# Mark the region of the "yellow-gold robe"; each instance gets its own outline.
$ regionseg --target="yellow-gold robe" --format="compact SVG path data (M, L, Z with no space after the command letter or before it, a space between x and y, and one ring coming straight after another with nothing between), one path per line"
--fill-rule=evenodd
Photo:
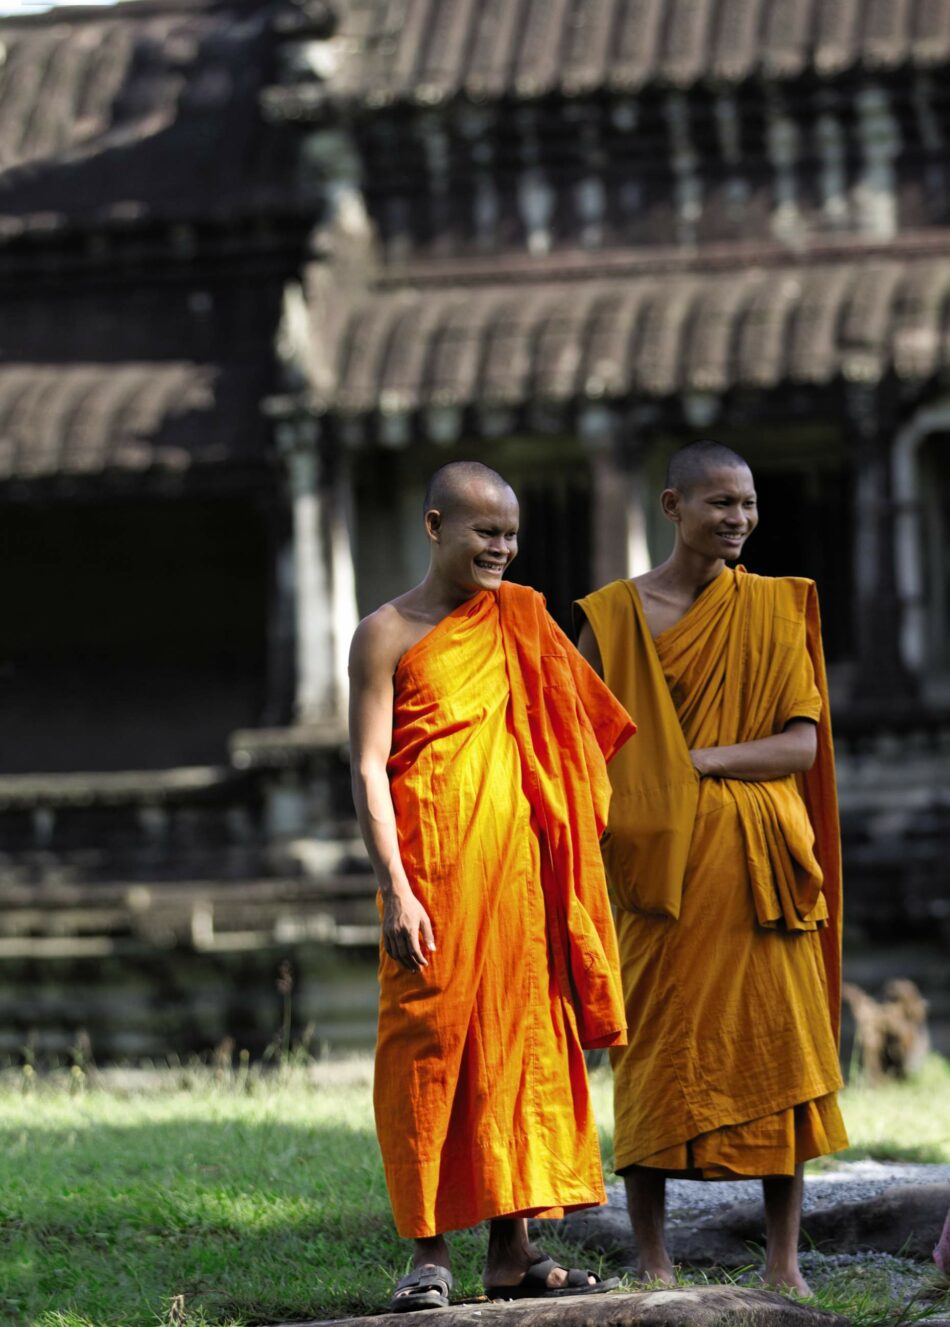
M678 623L652 640L633 581L617 581L578 602L597 639L607 684L638 720L639 734L610 767L613 797L603 850L617 921L630 1042L612 1054L615 1080L615 1163L619 1171L633 1164L709 1179L791 1174L796 1164L848 1144L834 1094L841 1084L836 1040L840 991L840 850L830 728L815 587L805 580L752 576L740 569L723 569ZM775 734L794 718L812 719L818 727L818 757L809 774L762 782L698 776L688 750L737 744Z
M524 587L504 584L497 595L484 591L460 606L403 655L395 675L393 744L388 768L401 857L411 886L432 919L437 948L423 972L410 972L380 950L380 998L374 1100L378 1135L397 1229L406 1237L425 1237L507 1215L551 1216L606 1200L597 1138L581 1045L615 1045L625 1038L618 956L598 843L606 818L609 789L605 761L634 730L628 715L544 612L542 597Z

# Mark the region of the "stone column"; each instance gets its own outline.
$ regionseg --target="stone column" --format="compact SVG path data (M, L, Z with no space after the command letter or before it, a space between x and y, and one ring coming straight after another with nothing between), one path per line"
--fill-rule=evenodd
M349 700L348 660L350 644L359 619L357 601L354 553L354 521L351 477L349 459L342 450L336 450L325 462L325 487L331 563L333 661L334 682L338 711L345 722Z
M646 491L641 448L633 439L624 436L624 423L617 412L603 406L591 406L582 413L580 421L581 434L591 463L592 489L592 589L612 580L640 575L650 568L650 560L647 542Z
M916 681L906 666L901 653L902 608L896 573L896 543L897 505L893 494L892 461L893 414L875 391L857 389L848 397L855 465L854 522L855 644L857 660L853 699L863 703L897 705L915 698Z
M303 417L282 425L279 440L287 462L292 504L294 595L296 634L295 720L302 724L345 724L348 694L346 662L350 638L356 622L355 581L349 526L349 502L342 471L320 447L316 420Z
M898 590L902 605L902 654L907 667L918 676L925 673L929 660L933 624L927 590L927 560L925 521L926 499L920 469L920 448L930 435L950 432L950 398L944 396L917 409L897 434L892 452L892 479L897 518L895 535Z

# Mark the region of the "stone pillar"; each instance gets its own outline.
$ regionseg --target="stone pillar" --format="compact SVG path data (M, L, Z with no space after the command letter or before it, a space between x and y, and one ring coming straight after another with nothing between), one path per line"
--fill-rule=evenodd
M857 661L852 699L860 703L891 706L914 699L917 685L901 654L902 607L897 582L895 532L897 521L897 504L894 499L892 475L892 415L878 393L856 388L848 399L855 464L854 524L855 642Z
M351 640L359 619L357 601L354 550L354 521L351 477L349 459L340 449L325 461L326 495L331 564L333 658L334 681L338 711L345 721L349 702L348 658Z
M920 448L930 435L950 432L950 398L942 397L919 408L906 422L897 434L892 452L892 479L896 513L895 541L898 590L902 605L902 656L908 668L917 675L923 675L928 665L933 626L927 590L927 557L924 515L926 502L920 470Z
M345 724L348 693L346 664L349 642L356 622L355 583L349 525L349 501L342 470L318 446L318 426L314 419L300 418L281 426L279 441L287 462L292 506L294 592L296 643L295 721L302 724Z
M897 187L895 165L901 145L899 124L893 109L890 95L883 86L872 84L860 90L854 100L857 116L856 130L863 160L860 180L854 191L858 227L864 234L891 240L897 232L898 222Z
M612 580L640 575L651 567L647 542L646 491L642 460L642 448L622 436L623 422L617 413L603 406L592 406L583 412L580 422L581 433L591 464L592 492L592 589Z

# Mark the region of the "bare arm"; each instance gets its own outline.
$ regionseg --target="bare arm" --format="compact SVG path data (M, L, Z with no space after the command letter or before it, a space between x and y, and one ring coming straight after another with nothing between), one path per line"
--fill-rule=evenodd
M578 635L577 648L582 657L587 661L598 675L603 679L603 665L598 645L593 631L589 622L585 619Z
M729 746L695 749L690 752L692 763L701 776L722 777L751 781L767 781L810 769L814 762L817 751L817 732L815 723L804 719L795 719L790 721L782 732L761 739Z
M388 955L413 971L428 966L425 951L436 950L430 919L411 888L400 857L395 816L387 771L392 739L394 691L393 675L399 652L384 619L375 616L361 623L352 641L349 667L351 683L350 714L351 772L353 798L360 827L383 900L383 943Z

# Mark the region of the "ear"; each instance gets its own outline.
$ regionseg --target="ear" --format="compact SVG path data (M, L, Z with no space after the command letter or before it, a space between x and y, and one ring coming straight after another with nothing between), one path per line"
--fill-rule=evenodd
M667 488L661 493L660 502L662 512L667 519L674 523L679 523L681 519L680 506L682 499L682 495L678 490Z
M442 524L442 514L437 509L433 509L425 513L425 524L428 537L435 542L439 542Z

